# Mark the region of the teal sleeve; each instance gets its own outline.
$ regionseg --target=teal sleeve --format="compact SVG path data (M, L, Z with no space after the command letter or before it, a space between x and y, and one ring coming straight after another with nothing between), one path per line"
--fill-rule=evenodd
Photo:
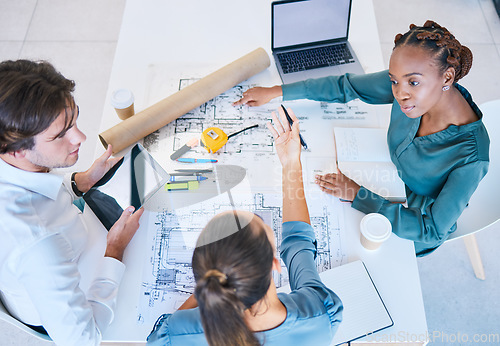
M298 221L292 221L283 223L283 230L282 234L283 238L281 246L281 256L289 272L290 288L292 291L304 286L312 286L316 285L323 286L314 262L317 250L316 245L316 241L314 231L310 225L306 223Z
M172 314L164 314L159 317L154 326L153 329L147 338L147 345L153 345L157 346L164 345L171 345L170 334L168 323L169 319L171 318Z
M330 319L330 324L335 331L342 319L342 313L343 307L339 297L323 284L317 270L315 262L316 252L316 242L314 230L309 224L299 221L284 222L283 225L281 251L280 255L288 270L289 276L290 288L292 292L299 290L307 290L319 298L325 307Z
M395 234L403 238L426 244L430 247L435 247L441 244L448 236L454 228L454 225L467 205L470 198L488 169L488 161L476 161L454 169L449 175L447 180L436 199L409 192L407 197L408 207L399 204L391 203L380 196L362 187L352 203L352 207L365 213L375 212L385 215L391 222Z
M332 76L316 79L310 79L290 84L282 85L283 95L283 100L308 99L318 101L345 103L355 99L359 99L370 104L384 104L393 103L394 99L392 92L392 86L387 70L380 72L362 75L348 74L337 76Z

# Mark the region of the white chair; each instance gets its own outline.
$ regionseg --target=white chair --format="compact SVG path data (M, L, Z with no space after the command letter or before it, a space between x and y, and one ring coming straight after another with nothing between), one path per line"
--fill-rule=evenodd
M457 230L449 237L447 241L463 238L477 279L485 280L485 275L483 266L476 240L475 233L488 227L499 221L500 217L500 208L498 205L498 198L500 195L500 163L497 159L500 151L500 100L495 100L484 103L479 107L484 114L483 121L488 131L490 139L490 163L488 172L481 182L471 198L468 206L460 217L457 222Z
M21 330L41 340L47 341L51 341L50 337L44 334L39 333L36 331L30 328L12 316L11 315L0 300L0 319Z

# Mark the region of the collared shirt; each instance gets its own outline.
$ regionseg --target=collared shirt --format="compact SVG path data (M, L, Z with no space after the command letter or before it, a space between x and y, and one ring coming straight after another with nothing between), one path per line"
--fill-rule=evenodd
M393 96L388 70L372 74L335 76L283 85L283 100L306 98L321 101L345 103L356 98L371 104L392 104L391 117L388 133L388 145L392 160L406 186L407 201L408 207L390 202L362 186L353 202L351 207L366 213L376 212L384 215L391 221L394 233L403 238L413 240L417 255L428 254L441 245L456 228L456 223L482 178L487 173L489 162L489 137L482 121L482 114L467 90L458 84L454 84L479 118L477 121L460 126L452 125L441 131L426 136L416 137L421 118L412 119L406 116Z
M104 257L105 237L96 235L97 230L87 230L77 207L71 203L75 197L71 189L68 175L63 185L63 177L52 173L40 173L24 171L10 165L0 159L0 231L1 235L0 250L0 288L2 300L11 314L23 322L32 325L42 325L57 345L96 345L100 343L102 332L112 321L118 286L124 273L124 264L117 260L109 257ZM100 259L92 261L98 265L91 266L88 253L93 251L88 246L100 249ZM94 239L100 239L98 245Z
M315 234L313 228L307 223L296 221L283 223L281 251L281 257L287 268L289 274L291 294L278 293L278 297L288 311L285 321L277 327L263 332L254 333L260 342L266 345L331 345L332 339L342 319L343 306L338 296L325 286L322 282L317 271L315 263L316 249ZM179 310L172 314L165 314L160 317L148 339L148 345L208 345L203 330L199 308L184 310ZM225 325L223 320L220 325Z

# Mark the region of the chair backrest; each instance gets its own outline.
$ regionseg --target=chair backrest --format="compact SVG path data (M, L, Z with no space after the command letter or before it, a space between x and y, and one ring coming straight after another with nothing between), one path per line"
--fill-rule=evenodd
M0 320L2 320L29 334L30 334L39 339L47 341L51 341L50 337L44 334L39 333L36 331L30 328L12 316L7 310L0 299Z
M457 229L447 240L455 239L481 230L497 222L500 218L500 209L498 202L498 198L500 198L500 130L500 100L495 100L484 103L479 107L483 113L483 120L490 138L490 159L489 170L470 199L469 204L460 217L457 222Z

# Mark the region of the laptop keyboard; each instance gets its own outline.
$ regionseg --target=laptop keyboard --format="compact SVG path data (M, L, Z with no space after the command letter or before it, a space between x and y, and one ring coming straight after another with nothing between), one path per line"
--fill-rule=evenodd
M346 43L328 46L283 53L278 53L277 56L280 63L285 74L295 72L318 68L338 65L352 63L354 62L352 55Z

